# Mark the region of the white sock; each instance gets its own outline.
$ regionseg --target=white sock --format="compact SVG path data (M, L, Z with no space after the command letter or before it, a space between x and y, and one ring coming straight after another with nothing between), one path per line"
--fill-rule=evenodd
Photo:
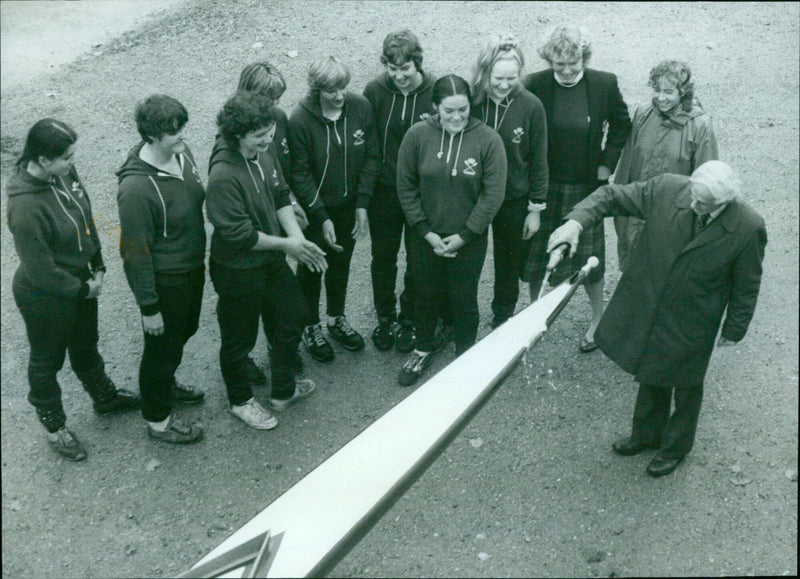
M334 326L339 316L327 316L327 322L328 326Z
M155 422L147 421L149 426L154 430L162 432L166 431L170 421L171 416L168 416L164 421Z

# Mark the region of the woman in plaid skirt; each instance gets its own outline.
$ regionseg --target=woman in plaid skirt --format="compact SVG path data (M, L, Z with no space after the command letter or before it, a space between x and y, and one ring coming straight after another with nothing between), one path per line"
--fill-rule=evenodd
M586 68L592 52L591 43L583 30L571 25L554 28L537 52L552 68L527 76L525 87L541 100L547 114L549 185L546 206L539 231L534 235L522 275L523 281L529 282L532 299L537 299L549 257L545 250L548 237L574 205L582 200L598 187L607 183L631 129L631 121L614 74ZM592 254L601 262L583 282L592 307L592 318L580 345L581 352L590 352L596 349L594 334L603 312L603 289L605 248L603 223L582 232L577 253L571 258L565 257L551 275L550 283L557 284L582 267Z

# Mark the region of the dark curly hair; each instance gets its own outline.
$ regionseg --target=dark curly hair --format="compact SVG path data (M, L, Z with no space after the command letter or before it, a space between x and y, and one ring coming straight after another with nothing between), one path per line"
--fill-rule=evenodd
M262 93L257 92L237 91L224 105L217 115L217 125L223 137L230 146L238 147L240 139L249 133L269 126L276 122L279 117L277 109L274 105L273 100Z
M150 143L161 138L165 135L173 135L182 129L188 121L188 114L186 109L178 100L163 94L154 94L137 104L135 111L135 118L138 131L144 141Z
M650 72L648 85L653 89L657 89L662 78L666 78L675 84L679 92L681 99L681 107L687 112L691 111L694 98L694 84L691 78L692 74L688 65L680 61L674 60L665 60L656 65Z

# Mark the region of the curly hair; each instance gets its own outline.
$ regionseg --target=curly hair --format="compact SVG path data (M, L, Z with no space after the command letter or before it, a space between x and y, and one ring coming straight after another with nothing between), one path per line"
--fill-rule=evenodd
M22 166L31 161L36 162L41 157L51 160L62 156L77 139L77 133L68 125L62 121L51 118L46 118L38 121L32 126L27 135L22 154L16 162L17 166Z
M217 125L225 141L232 147L238 147L240 139L249 133L271 126L278 118L278 112L271 99L262 93L256 92L239 91L229 99L217 115Z
M349 83L351 79L351 73L348 67L334 56L328 56L320 59L311 64L307 78L309 89L308 95L313 101L318 102L320 91L331 92L335 90L345 88Z
M168 134L174 134L181 130L188 121L188 113L184 106L177 100L169 96L161 94L154 94L137 104L135 110L135 119L138 131L144 141L150 143Z
M691 111L694 100L694 83L691 79L691 71L688 65L683 62L675 60L664 60L651 69L649 76L649 81L648 85L655 90L659 88L659 84L662 79L666 79L675 84L681 97L680 102L683 109L687 112Z
M416 35L406 28L405 30L390 33L385 38L383 44L383 51L380 57L380 62L384 65L390 64L400 66L412 60L418 72L422 73L423 51L418 39Z
M494 66L499 60L511 60L518 64L520 80L522 76L525 62L524 56L518 45L516 38L510 33L504 34L492 34L487 40L480 52L476 63L473 69L472 81L471 86L475 104L482 103L485 99L490 86L491 73Z
M584 66L589 62L592 52L592 44L584 28L571 25L554 27L545 37L544 41L537 51L541 58L551 63L556 58L562 58L566 60L573 60L582 59Z
M263 61L253 63L245 67L241 72L237 91L264 92L268 97L276 101L283 95L287 87L286 82L282 74L268 62Z

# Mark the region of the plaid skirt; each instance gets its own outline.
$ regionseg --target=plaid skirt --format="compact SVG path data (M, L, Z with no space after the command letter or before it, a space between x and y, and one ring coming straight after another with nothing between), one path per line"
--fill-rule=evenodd
M554 230L563 223L563 218L581 201L594 191L597 184L550 182L547 198L547 207L542 216L540 229L530 240L520 278L526 282L538 282L543 279L550 256L546 251L548 239ZM586 277L586 282L591 283L599 281L603 278L605 270L605 238L604 225L602 220L599 225L585 230L580 234L578 249L572 258L566 256L551 274L549 285L556 285L567 279L585 265L590 256L598 257L599 265Z

